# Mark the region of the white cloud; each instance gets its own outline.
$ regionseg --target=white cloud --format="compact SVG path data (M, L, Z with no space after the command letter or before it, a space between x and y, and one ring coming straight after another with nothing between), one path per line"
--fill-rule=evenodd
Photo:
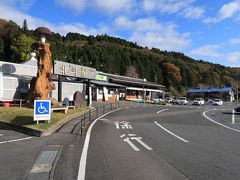
M133 5L134 1L135 0L95 0L93 6L97 9L105 13L106 14L111 14L117 12L123 11L127 11L131 9Z
M131 9L135 1L136 0L94 0L90 1L84 0L55 0L56 3L63 7L64 7L68 8L72 10L76 13L79 13L86 9L86 8L91 9L94 11L99 11L105 14L111 14L124 11L127 11Z
M121 30L128 30L132 33L129 38L130 41L137 42L139 45L144 46L148 46L149 48L154 47L166 50L178 50L183 48L190 44L190 40L187 33L178 33L176 30L176 25L172 23L168 23L164 24L159 22L154 18L144 18L133 21L128 18L124 16L122 16L115 19L114 26L117 28Z
M191 19L198 19L202 17L204 16L202 15L206 12L205 11L203 8L197 7L190 7L186 8L181 14L186 18Z
M100 33L97 29L89 27L88 27L85 25L81 23L74 23L70 24L61 24L57 26L54 26L53 29L54 31L59 33L63 35L65 35L70 32L75 32L86 35L98 35L96 34Z
M77 13L78 13L85 9L86 3L88 1L84 0L55 0L56 3L63 7L68 8L72 10Z
M233 1L223 5L219 10L216 15L215 17L209 17L207 18L202 22L207 23L217 23L223 20L234 17L235 14L236 16L236 13L240 11L240 1L236 0L237 1Z
M1 0L0 4L1 6L5 6L18 7L20 9L26 10L30 8L34 3L36 0L10 0L12 1L6 0Z
M59 33L63 35L65 35L69 32L75 32L80 33L86 35L96 35L102 33L107 33L103 30L107 30L102 27L98 28L88 27L85 25L81 23L59 24L53 24L49 22L42 19L33 17L19 11L13 8L0 3L0 6L1 18L8 20L12 20L21 26L23 23L24 19L26 19L28 23L28 28L31 29L35 29L40 26L44 26L49 28L51 31Z
M146 11L151 11L156 10L161 12L162 13L167 13L171 14L176 13L178 12L184 8L188 7L193 1L194 0L180 0L182 1L176 0L143 0L143 9Z
M205 56L217 58L221 57L222 55L218 52L216 51L221 47L218 45L204 45L204 46L194 49L190 51L190 54L196 56Z
M229 45L230 44L234 44L232 45L236 44L240 44L240 38L239 37L237 38L232 38L228 40Z
M232 53L228 53L226 56L227 61L230 63L230 66L236 66L238 64L239 66L240 62L240 52L230 52Z
M1 18L9 20L13 20L15 22L19 25L21 26L23 23L24 19L27 19L28 24L29 28L30 29L34 29L39 26L41 25L44 26L50 26L50 24L48 22L38 18L35 18L19 11L11 7L0 3L0 6Z
M159 12L163 14L165 13L168 14L177 14L189 19L198 19L202 17L205 12L206 11L202 8L197 6L193 6L193 2L194 4L195 0L153 0L152 0L143 0L142 5L143 10L147 12L151 12L155 11Z

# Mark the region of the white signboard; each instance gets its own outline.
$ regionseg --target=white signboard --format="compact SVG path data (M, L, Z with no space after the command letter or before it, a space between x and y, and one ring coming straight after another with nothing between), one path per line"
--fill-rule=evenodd
M3 72L0 72L0 98L4 97L3 96Z
M54 74L68 76L84 78L89 79L95 79L96 77L96 69L87 67L85 66L78 65L64 62L54 60Z
M38 121L37 122L41 120L48 120L50 123L51 115L51 101L49 100L35 100L34 103L34 121Z

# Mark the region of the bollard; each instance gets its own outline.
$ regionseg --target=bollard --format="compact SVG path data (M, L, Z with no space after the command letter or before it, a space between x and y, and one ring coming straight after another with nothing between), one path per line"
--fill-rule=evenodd
M22 107L22 99L20 99L20 107Z
M91 110L89 110L89 121L91 121Z
M111 112L112 110L112 102L111 104Z
M105 111L105 105L103 105L103 115Z
M81 126L80 130L81 128L80 133L81 137L82 135L82 130L83 132L82 124L83 126L82 120L81 118Z
M85 112L84 114L83 120L84 122L84 128L85 126Z

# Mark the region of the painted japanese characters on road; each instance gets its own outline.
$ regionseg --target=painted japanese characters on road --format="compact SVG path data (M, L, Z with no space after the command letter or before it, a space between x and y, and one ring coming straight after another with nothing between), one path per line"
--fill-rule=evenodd
M129 122L125 121L120 121L122 122L116 121L115 120L114 124L116 127L116 129L133 129L131 125L130 126Z
M140 137L139 137L135 134L123 134L119 137L125 142L134 150L136 151L140 151L139 147L138 147L133 143L138 143L136 144L143 146L145 149L150 150L154 150L144 142L141 140L144 138ZM130 123L126 121L115 121L114 124L116 129L133 129L132 125L130 125Z

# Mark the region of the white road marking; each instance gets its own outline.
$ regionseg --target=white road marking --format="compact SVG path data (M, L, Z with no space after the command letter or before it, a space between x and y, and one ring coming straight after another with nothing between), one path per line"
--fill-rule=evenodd
M235 110L233 108L232 115L232 124L235 124Z
M98 120L107 121L111 121L108 119L101 118L101 119Z
M147 149L149 150L153 150L153 149L142 141L140 140L143 138L139 137L135 137L131 138L131 139L135 140Z
M188 141L173 133L162 126L157 122L155 120L154 123L167 132L177 138L184 142L190 142Z
M130 140L131 139L127 138L122 141L129 143L128 144L136 151L140 151L140 149L135 146Z
M157 112L158 113L163 112L168 110L170 109L164 109Z
M206 115L206 112L211 111L209 110L204 112L203 111L203 116L214 123L226 128L240 133L240 130L235 129L222 124L213 120ZM217 110L217 109L216 108L216 110Z
M5 134L0 134L0 136L3 136Z
M85 179L86 165L87 156L89 143L90 141L91 132L93 127L98 120L109 114L118 110L120 109L118 109L113 111L112 111L105 114L101 116L95 120L94 121L90 126L88 129L85 139L84 146L83 148L81 157L79 167L78 176L77 180L83 180Z
M124 134L120 136L121 138L125 136L125 134Z
M0 142L0 144L3 144L13 142L23 141L24 140L31 139L33 137L26 137L28 138L23 138L12 140L4 141Z

